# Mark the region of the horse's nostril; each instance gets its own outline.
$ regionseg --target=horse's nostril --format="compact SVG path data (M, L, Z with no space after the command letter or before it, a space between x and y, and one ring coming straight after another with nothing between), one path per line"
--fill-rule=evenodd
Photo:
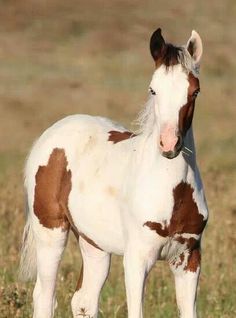
M160 140L160 146L163 147L164 146L162 140Z
M178 138L175 148L178 149L182 148L183 140L182 135L180 134L178 134Z

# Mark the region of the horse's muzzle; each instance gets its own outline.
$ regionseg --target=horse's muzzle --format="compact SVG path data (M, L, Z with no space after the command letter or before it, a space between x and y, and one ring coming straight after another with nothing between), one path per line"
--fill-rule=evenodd
M168 158L168 159L172 159L177 157L181 151L183 147L183 139L182 134L178 134L178 140L173 151L164 151L162 152L162 156Z

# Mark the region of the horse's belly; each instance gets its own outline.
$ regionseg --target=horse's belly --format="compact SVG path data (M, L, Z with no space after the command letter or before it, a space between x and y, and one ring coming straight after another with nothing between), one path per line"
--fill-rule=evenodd
M88 185L88 189L86 191L86 183L81 183L81 187L79 193L76 189L72 189L69 202L69 208L72 220L78 232L85 236L90 240L91 240L101 249L108 252L118 254L123 254L124 248L124 239L122 223L121 221L119 203L116 197L116 189L111 186L100 185L100 187L92 184Z

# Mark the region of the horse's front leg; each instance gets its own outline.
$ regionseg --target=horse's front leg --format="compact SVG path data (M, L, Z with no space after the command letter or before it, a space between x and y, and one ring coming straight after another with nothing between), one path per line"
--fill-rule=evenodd
M196 249L185 253L182 257L180 254L180 260L176 260L174 264L170 264L170 266L174 275L175 280L176 296L177 303L180 315L180 318L197 318L196 303L197 289L200 271L200 249ZM185 260L181 262L181 256L182 260L185 258Z
M142 308L144 287L145 285L145 280L149 272L156 260L156 249L146 246L140 242L133 241L128 243L124 255L124 260L125 280L127 300L128 310L128 318L143 318Z

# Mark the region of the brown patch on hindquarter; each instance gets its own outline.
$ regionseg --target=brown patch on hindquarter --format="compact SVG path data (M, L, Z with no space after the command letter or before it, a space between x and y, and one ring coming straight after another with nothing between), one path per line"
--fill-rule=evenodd
M38 217L39 221L44 227L52 229L53 228L58 228L60 227L65 230L69 230L69 224L67 216L68 210L68 197L71 190L71 171L66 169L68 164L64 149L55 148L52 152L49 158L48 162L46 166L39 166L38 170L35 177L36 184L35 189L34 206L33 206L35 215Z
M196 96L194 96L194 92L200 89L199 79L195 77L192 73L189 73L188 78L189 83L188 92L187 103L181 107L180 111L179 112L179 132L183 134L184 137L186 133L187 132L191 125L194 113L195 104Z
M109 136L108 141L112 141L115 144L124 140L135 137L136 136L135 134L128 131L121 132L119 131L109 131Z
M169 226L165 220L162 225L161 223L149 221L143 224L156 232L161 236L165 237L169 236L172 237L176 234L181 234L185 233L194 234L201 234L206 224L203 215L199 213L197 205L193 198L193 190L189 184L184 182L182 182L176 186L173 191L174 203L173 211L170 221Z
M68 230L70 226L77 239L81 236L85 240L91 245L99 249L98 245L92 240L82 233L78 231L74 223L68 208L68 199L71 189L71 171L66 169L68 164L64 149L55 148L52 152L46 166L39 166L38 170L35 177L36 183L35 187L34 210L35 215L38 217L39 221L44 227L52 229L53 228L61 228L64 230Z

